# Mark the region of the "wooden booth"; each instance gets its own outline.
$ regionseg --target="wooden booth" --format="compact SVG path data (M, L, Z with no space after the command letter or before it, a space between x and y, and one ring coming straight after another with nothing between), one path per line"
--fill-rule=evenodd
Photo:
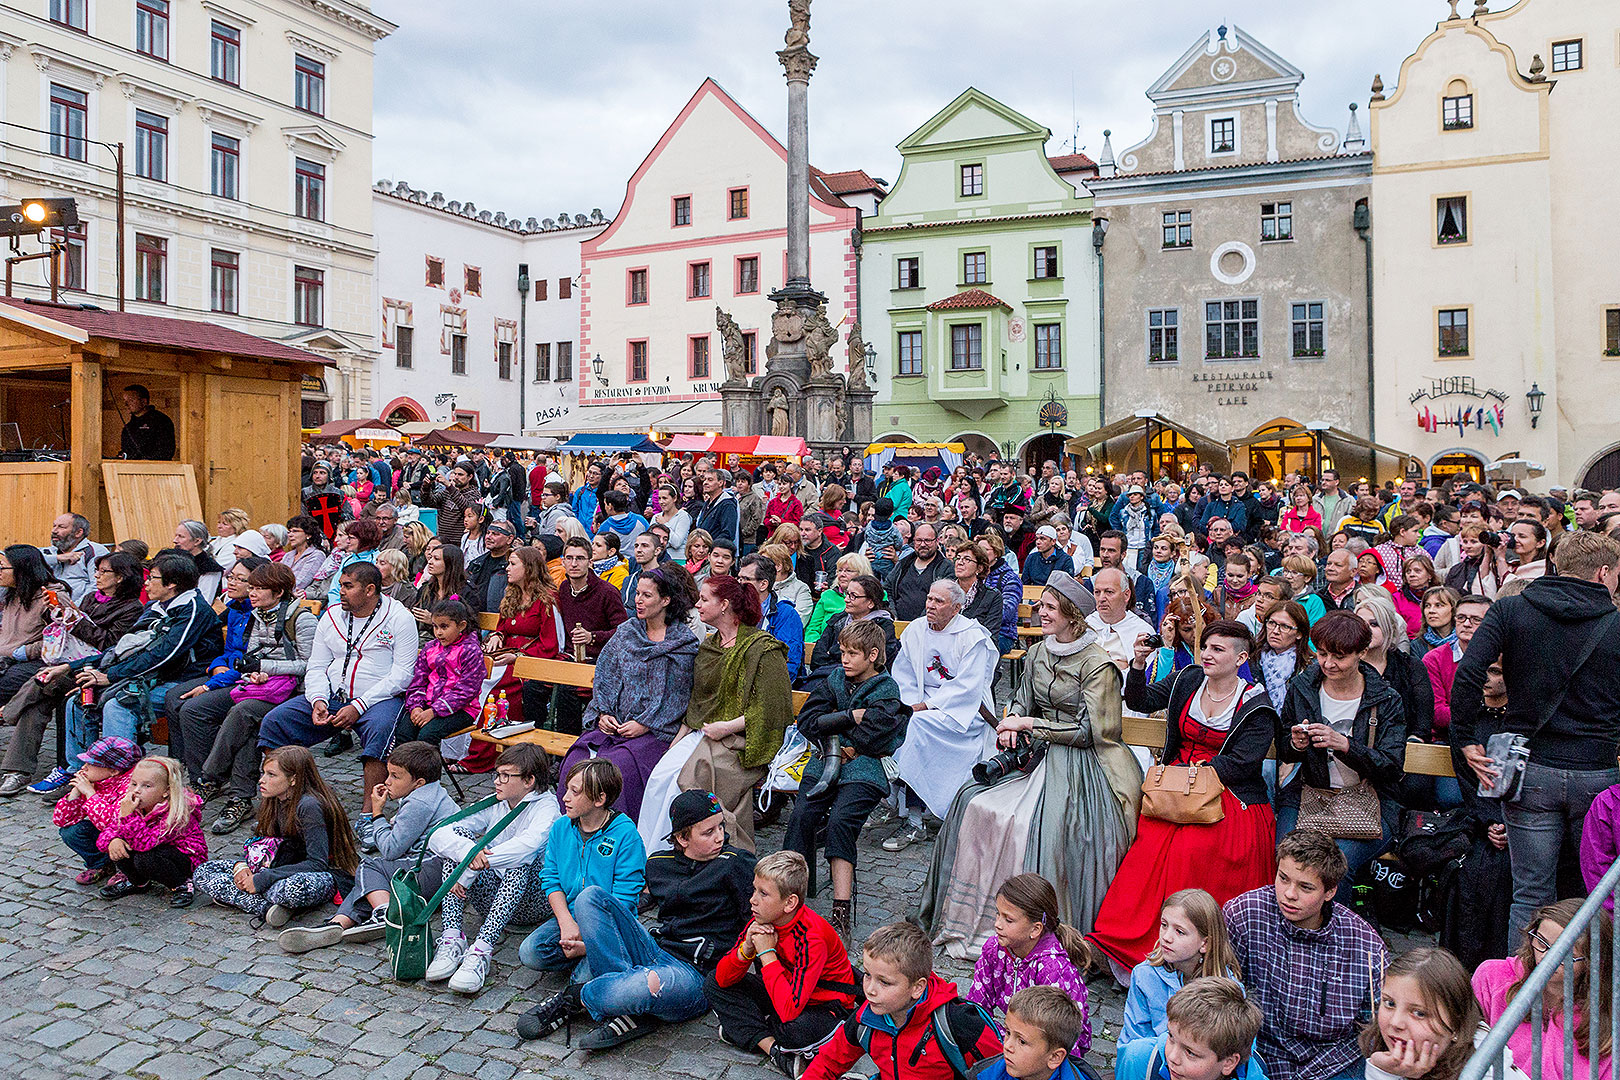
M221 510L240 506L255 524L286 521L298 505L301 385L305 374L319 375L330 362L316 354L207 323L0 297L0 533L3 542L48 543L50 519L65 511L80 513L91 522L91 538L104 543L140 538L154 550L171 545L176 522L192 516L212 526ZM153 406L174 422L177 455L173 461L120 460L120 436L128 416L120 397L131 383L148 387Z

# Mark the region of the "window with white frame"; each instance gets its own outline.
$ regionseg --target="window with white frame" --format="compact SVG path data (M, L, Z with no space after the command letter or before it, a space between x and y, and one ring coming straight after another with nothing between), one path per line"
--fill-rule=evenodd
M239 287L240 255L236 252L216 248L211 250L210 265L210 308L213 312L235 314L239 312Z
M210 169L210 191L214 196L234 200L239 199L240 157L240 141L236 138L216 132L211 134Z
M1293 219L1291 202L1261 203L1261 233L1260 237L1262 241L1287 241L1293 239Z
M984 166L980 164L967 164L960 166L960 195L964 197L980 196L984 194Z
M1179 358L1179 309L1150 309L1147 314L1147 333L1148 353L1147 358L1149 363L1176 363Z
M1576 39L1552 43L1552 71L1555 73L1579 70L1583 67L1583 40Z
M1294 302L1291 306L1291 329L1292 355L1297 358L1318 358L1324 355L1325 346L1324 325L1324 303L1319 301Z
M923 360L923 333L919 331L902 331L897 336L897 376L919 376L924 373Z
M86 136L88 108L88 93L54 83L50 87L49 117L50 123L50 151L52 155L82 162L86 160Z
M294 266L294 322L299 325L317 327L323 325L324 311L324 272L318 269L301 266Z
M240 66L241 32L236 27L214 20L211 24L210 49L210 74L212 79L235 86L240 85Z
M168 118L142 110L135 110L135 172L138 177L156 181L167 181L167 148Z
M963 282L969 284L987 284L987 252L966 252L963 257Z
M1191 248L1193 241L1192 211L1188 210L1162 212L1162 247L1166 249Z
M1219 359L1257 358L1259 354L1259 329L1258 298L1206 301L1206 359Z
M1233 117L1220 117L1209 120L1209 155L1232 154L1237 152L1237 119Z
M983 325L975 324L958 325L951 327L951 370L983 370Z
M1062 368L1061 324L1036 324L1034 328L1035 356L1034 365L1036 370L1056 370Z
M1442 117L1444 129L1448 131L1471 129L1474 125L1474 101L1472 93L1444 97L1442 104Z

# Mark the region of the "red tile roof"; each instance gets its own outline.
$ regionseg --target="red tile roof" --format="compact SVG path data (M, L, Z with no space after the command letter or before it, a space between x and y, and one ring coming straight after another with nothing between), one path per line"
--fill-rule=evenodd
M934 311L987 309L1000 307L1011 310L1010 305L984 290L975 288L966 290L928 305L927 310Z
M862 169L830 173L818 173L819 177L828 189L835 194L842 195L877 191L882 193L883 187Z
M1078 171L1097 172L1098 166L1086 154L1076 154L1062 155L1049 157L1049 161L1056 172L1060 173Z
M0 304L75 327L96 338L133 344L293 363L331 365L333 361L315 353L199 320L186 320L41 301L0 297Z

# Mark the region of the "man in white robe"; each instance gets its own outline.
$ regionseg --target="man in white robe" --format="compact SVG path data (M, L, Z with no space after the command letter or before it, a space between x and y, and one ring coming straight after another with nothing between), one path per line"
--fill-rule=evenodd
M1154 634L1154 630L1147 622L1130 610L1131 587L1125 574L1117 568L1108 568L1096 572L1092 578L1096 609L1086 620L1087 627L1096 637L1097 642L1122 671L1132 663L1136 639L1141 634Z
M914 709L904 742L894 756L901 778L934 816L944 818L958 789L970 779L973 766L996 752L992 688L1000 652L984 626L961 615L966 598L957 582L948 578L933 583L926 597L925 618L911 622L902 635L893 674L899 686L901 700ZM897 851L926 836L920 807L908 807L908 822L883 844L886 850Z

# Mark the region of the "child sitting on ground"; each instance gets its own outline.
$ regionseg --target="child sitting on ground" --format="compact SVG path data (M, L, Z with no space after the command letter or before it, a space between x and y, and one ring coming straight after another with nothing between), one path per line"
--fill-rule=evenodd
M1087 989L1082 975L1092 961L1091 948L1077 929L1062 924L1055 887L1039 875L1027 872L1008 879L996 893L995 936L986 941L975 965L973 980L965 998L994 1013L1006 1010L1013 995L1026 988L1040 985L1056 987L1072 1000L1081 1013L1080 1033L1070 1050L1075 1057L1083 1056L1092 1044L1087 1008Z
M1157 1037L1165 1032L1167 1000L1189 980L1207 976L1224 976L1240 982L1240 971L1227 934L1220 907L1211 894L1201 889L1183 889L1169 896L1161 909L1159 939L1152 953L1132 970L1118 1045L1120 1053L1133 1041Z
M522 1038L539 1038L586 1010L600 1025L581 1040L581 1048L590 1051L607 1050L655 1030L661 1022L676 1022L701 1016L710 1007L703 995L704 978L746 922L754 872L754 855L726 843L722 805L713 793L694 790L680 793L671 803L671 841L676 849L652 855L646 865L647 891L659 907L659 925L649 934L628 908L616 903L584 904L577 898L571 910L581 918L611 920L613 926L594 927L581 920L581 934L588 944L601 933L612 934L620 948L597 951L590 961L591 981L572 984L520 1018L516 1029Z
M913 923L901 922L881 927L866 939L862 949L865 1001L821 1048L804 1076L806 1080L836 1080L867 1054L877 1065L881 1080L952 1080L968 1076L976 1064L1004 1054L993 1020L982 1006L958 998L956 985L932 972L933 950L924 931Z
M522 805L528 807L473 859L441 904L442 932L424 979L429 982L448 980L450 989L460 993L477 993L487 977L495 947L499 944L509 923L536 924L550 914L540 884L540 869L552 825L560 814L552 791L549 759L539 747L526 743L504 749L496 760L493 780L495 802L485 810L428 836L428 853L441 858L441 875L453 873L477 841ZM461 928L468 903L485 915L477 937L470 950Z
M1370 1015L1372 988L1378 984L1387 960L1387 950L1377 931L1352 911L1331 898L1347 870L1347 860L1336 842L1320 832L1300 829L1287 834L1277 847L1277 875L1273 886L1243 893L1224 904L1223 917L1249 996L1265 1016L1257 1047L1274 1080L1329 1080L1360 1069L1361 1055L1357 1041L1363 1020Z
M545 971L570 971L593 955L611 953L622 947L613 932L619 911L634 919L643 888L646 856L635 819L613 808L624 786L621 772L611 760L593 757L570 767L565 782L563 801L564 816L552 823L541 873L541 890L555 918L534 929L519 948L519 958L526 966Z
M1377 1016L1362 1031L1361 1047L1368 1060L1365 1080L1455 1080L1488 1030L1466 969L1456 957L1442 948L1418 947L1392 961L1386 969L1380 991ZM1503 1061L1505 1076L1523 1080L1524 1074L1509 1061ZM1585 1072L1577 1067L1575 1077Z
M200 820L201 798L185 789L183 766L169 757L147 757L138 762L129 773L129 782L118 806L118 816L95 840L116 871L98 893L109 901L147 890L154 883L172 890L179 907L190 903L192 873L207 857L207 847Z
M1074 1002L1063 992L1048 986L1032 986L1019 991L1009 1001L1006 1012L1003 1058L979 1074L979 1080L1086 1080L1091 1074L1085 1072L1070 1058L1069 1049L1082 1033L1085 1017Z
M1114 1080L1267 1080L1260 1057L1251 1051L1262 1025L1261 1009L1245 997L1243 987L1225 977L1206 977L1193 980L1171 997L1167 1005L1167 1032L1154 1039L1138 1039L1120 1052L1115 1065Z
M474 724L479 707L479 697L487 671L473 611L459 599L445 599L431 608L433 638L419 653L395 730L395 744L419 740L436 747L442 739Z
M110 827L120 817L119 808L129 783L131 771L143 755L143 749L126 739L109 736L100 739L78 756L81 766L70 778L70 791L54 805L52 820L66 846L81 858L85 867L75 877L76 884L87 886L95 884L111 876L115 871L98 841L101 831Z
M793 1069L800 1055L821 1043L845 1018L856 1002L854 977L844 942L826 921L805 904L809 872L803 855L785 849L760 858L755 867L750 906L752 916L734 947L725 953L705 981L704 994L723 1020L717 1034L730 1045L767 1055L780 1069Z
M384 935L390 882L395 872L412 867L434 825L461 809L440 783L443 763L436 746L420 740L396 744L387 761L387 780L374 789L373 805L380 811L390 797L400 802L393 821L377 816L371 836L378 853L362 859L354 883L331 921L312 927L288 927L277 940L284 952L300 953L346 941L359 943L376 940ZM424 859L418 885L425 895L433 895L443 878L438 860Z
M255 835L243 845L244 857L238 861L209 860L197 867L193 877L194 889L224 906L239 908L278 928L285 925L294 913L328 903L335 894L349 891L358 862L353 830L339 798L320 775L309 749L291 744L265 753L258 788L261 801Z
M858 836L870 812L888 795L889 783L881 759L893 753L903 743L912 708L902 703L897 683L884 671L886 632L875 619L847 623L838 635L842 666L816 685L797 716L798 729L817 751L805 768L783 846L800 854L813 867L817 833L826 828L826 849L834 892L830 923L846 943L851 940L853 929L852 901ZM842 740L841 759L835 780L824 790L811 797L828 765L819 754L823 740L834 736Z

